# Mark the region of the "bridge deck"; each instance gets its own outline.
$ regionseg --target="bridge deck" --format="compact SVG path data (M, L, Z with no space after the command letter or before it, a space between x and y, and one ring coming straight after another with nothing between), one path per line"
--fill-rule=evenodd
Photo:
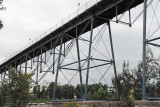
M64 32L70 35L74 38L75 38L76 34L75 30L76 26L78 29L78 33L79 35L82 29L83 29L87 22L93 15L96 17L103 17L107 19L114 19L112 18L116 17L116 4L117 6L117 14L121 14L126 11L126 9L129 5L132 1L134 1L130 8L127 9L128 10L135 7L140 4L143 3L143 0L102 0L101 1L91 7L79 15L52 32L37 42L27 48L11 58L4 62L0 65L0 73L4 72L6 72L1 70L6 67L7 66L12 65L14 68L15 64L14 63L16 60L17 64L17 65L21 63L26 62L22 60L23 56L24 56L27 54L31 57L26 60L29 60L41 54L36 54L36 53L40 47L40 46L44 46L49 50L51 46L51 41L54 42L55 42L58 36L61 32ZM94 22L94 28L95 28L107 22L105 21L107 20L98 20L98 18L95 18ZM82 33L84 33L90 30L90 26L88 26L84 32ZM69 40L67 39L71 40L73 38L70 38L66 39L63 41L66 42ZM42 51L45 52L45 50ZM57 46L59 45L58 43Z

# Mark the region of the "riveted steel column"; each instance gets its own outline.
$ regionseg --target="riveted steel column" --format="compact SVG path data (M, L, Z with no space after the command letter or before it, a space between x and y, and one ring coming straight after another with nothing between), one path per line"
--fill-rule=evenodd
M142 86L143 84L142 89L142 93L143 95L142 100L145 100L146 98L146 24L147 20L146 22L147 12L147 0L144 0L144 8L143 21L143 75Z
M87 91L88 81L89 71L90 65L91 51L92 42L93 30L94 19L92 16L91 23L91 28L90 39L89 46L88 59L87 57L88 62L87 67L86 80L85 89L85 93L84 100L87 100Z
M20 61L20 72L22 68L21 63L21 58Z
M114 52L113 45L112 37L111 30L110 23L109 20L107 24L108 24L109 35L111 48L112 55L113 65L115 77L115 83L117 96L117 100L120 100L119 91L118 83L117 74L115 60Z
M55 80L53 94L53 100L52 98L53 102L55 99L55 95L57 83L59 70L60 65L60 61L62 53L62 49L63 39L64 34L61 34L61 38L60 47L58 59L57 67Z
M41 47L41 56L40 60L41 58L40 65L40 74L42 71L42 64L43 60L42 53L43 55L42 45Z
M131 20L131 10L129 8L129 26L131 27L132 26L131 23L132 23Z
M25 63L25 73L27 73L27 54L25 57L26 62Z
M77 30L77 26L76 29L76 39L77 53L78 59L78 63L79 69L78 67L80 79L81 89L81 97L83 98L84 97L83 94L83 88L82 75L81 65L80 61L80 57L79 46L78 37Z
M38 79L39 67L38 62L39 64L39 56L37 56L37 70L36 81L37 85L38 83Z
M52 73L54 74L55 60L55 47L53 47L53 54L52 52L53 56L53 72Z

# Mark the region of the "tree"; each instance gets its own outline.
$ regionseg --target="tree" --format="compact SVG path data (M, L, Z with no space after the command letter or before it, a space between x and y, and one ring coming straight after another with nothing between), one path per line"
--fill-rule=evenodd
M54 82L51 82L49 85L47 91L48 89L48 94L51 99L53 96L53 94Z
M42 86L41 94L41 98L46 98L47 94L47 87L46 86Z
M75 92L77 99L82 99L84 97L82 96L81 95L81 85L79 84L77 84L75 88ZM85 87L83 84L82 88L83 86L83 92L85 88Z
M156 86L157 88L160 86L157 86L158 84L157 80L158 81L160 77L160 66L158 62L159 62L159 58L155 58L153 53L151 49L149 48L147 48L146 57L146 91L147 97L155 97L160 96L160 93L157 93L156 90ZM133 87L135 91L134 95L137 100L141 100L142 98L142 71L143 65L142 61L140 61L137 66L137 68L132 71L135 79Z
M93 99L100 100L105 100L107 95L107 92L103 89L102 85L98 90L98 91L93 94Z
M8 103L7 99L8 101L8 97L9 93L8 95L8 89L7 84L5 84L3 83L1 88L0 99L0 107L4 107L1 105L4 105L7 101Z
M26 107L27 104L30 96L29 89L31 81L31 77L32 77L34 73L29 73L31 74L24 73L20 70L16 70L16 71L12 68L10 67L9 71L8 72L8 78L7 85L9 92L9 96L11 100L12 104L11 103L11 107Z
M130 72L129 63L128 61L127 64L124 60L122 67L122 72L121 73L117 75L118 81L119 91L120 99L124 101L126 101L126 104L127 102L129 106L131 103L131 101L129 99L130 94L130 90L132 90L134 82L134 77L132 73ZM114 84L115 84L115 80L113 77L112 82Z
M1 20L0 21L0 29L4 28L3 27L3 24Z
M87 99L92 100L114 100L115 97L114 93L108 91L108 85L100 83L98 84L92 84L88 85L88 88Z
M134 106L130 104L133 102L133 100L141 100L142 98L142 71L143 65L142 61L139 62L136 68L135 68L131 70L129 67L129 63L126 63L125 60L122 67L122 71L121 73L117 75L118 79L119 91L121 100L126 100L129 106ZM146 91L147 97L155 97L160 96L160 80L159 82L160 74L160 66L158 62L159 62L159 58L155 58L153 53L151 49L149 48L147 48L146 57ZM115 83L114 78L113 77L112 82L114 85ZM132 90L132 94L131 92Z

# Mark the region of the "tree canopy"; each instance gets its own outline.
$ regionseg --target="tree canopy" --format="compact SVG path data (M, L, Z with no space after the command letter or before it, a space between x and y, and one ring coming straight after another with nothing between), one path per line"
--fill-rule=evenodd
M10 103L10 107L27 107L25 106L29 103L28 102L30 96L29 89L30 89L31 77L32 77L34 73L29 73L31 74L25 73L24 73L20 70L14 70L14 69L10 67L9 71L8 72L8 79L5 86L6 90L5 89L3 93L5 94L6 101Z
M0 21L0 29L4 28L3 27L3 24L1 20Z
M142 100L142 71L143 65L142 61L138 62L138 66L133 69L130 69L129 62L124 61L122 68L122 72L116 77L118 77L119 91L121 99L121 100L126 101L127 101L128 105L132 106L133 102L133 100ZM159 58L155 58L153 53L151 49L149 48L147 49L146 62L146 91L147 97L160 97L160 80L159 82L160 76L160 71ZM114 79L113 77L112 81L113 85L115 83Z

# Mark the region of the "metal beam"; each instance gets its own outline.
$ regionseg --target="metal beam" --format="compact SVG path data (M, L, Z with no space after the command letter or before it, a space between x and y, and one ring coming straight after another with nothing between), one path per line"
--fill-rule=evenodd
M81 89L81 93L82 99L84 97L83 94L83 88L82 75L81 65L80 58L80 53L79 48L78 35L78 31L77 30L78 28L76 26L76 42L77 50L78 64L78 68L80 80Z
M146 19L147 15L147 0L144 0L144 7L143 22L143 72L142 87L142 93L143 97L142 95L142 100L146 100L146 25L147 19L146 21L147 17Z
M55 62L55 54L52 54L53 58L53 69L52 73L54 74ZM55 47L53 47L53 53L55 53Z
M62 68L64 67L58 69L62 69L69 70L78 71L80 69L68 68Z
M41 45L41 52L40 65L40 74L42 71L42 66L43 58L42 53L43 55L43 49Z
M57 67L55 80L53 94L53 100L52 98L53 102L55 100L55 96L57 83L59 70L61 57L62 52L62 48L64 35L65 34L61 33L61 38L60 47L58 59Z
M38 79L39 67L38 63L39 61L39 56L37 56L37 70L36 81L37 85L38 83Z
M120 100L119 91L118 81L117 77L117 73L115 61L114 51L113 46L112 36L111 31L110 23L108 20L108 27L109 33L110 43L112 55L113 65L115 77L115 82L116 88L117 98L118 102Z
M27 54L25 57L25 62L26 60L25 65L25 73L27 73Z
M148 43L153 41L158 40L160 39L160 37L158 37L153 39L147 40Z
M148 45L157 46L155 47L160 47L160 45L153 43L147 43Z
M87 98L87 94L88 80L89 75L90 61L91 55L92 41L93 32L93 28L94 24L93 26L94 22L94 17L92 17L91 20L91 29L90 33L91 31L90 36L90 40L89 47L88 58L87 62L88 60L87 68L86 79L85 90L85 94L84 99L86 102Z
M110 63L103 63L105 64L100 64L95 66L89 67L89 69L100 67L105 65L112 64ZM81 69L83 72L83 70L87 70L88 68L88 67L86 68Z
M78 63L79 61L77 61L64 65L60 66L63 67L67 66ZM88 59L83 59L81 60L80 61L81 62L86 60Z

